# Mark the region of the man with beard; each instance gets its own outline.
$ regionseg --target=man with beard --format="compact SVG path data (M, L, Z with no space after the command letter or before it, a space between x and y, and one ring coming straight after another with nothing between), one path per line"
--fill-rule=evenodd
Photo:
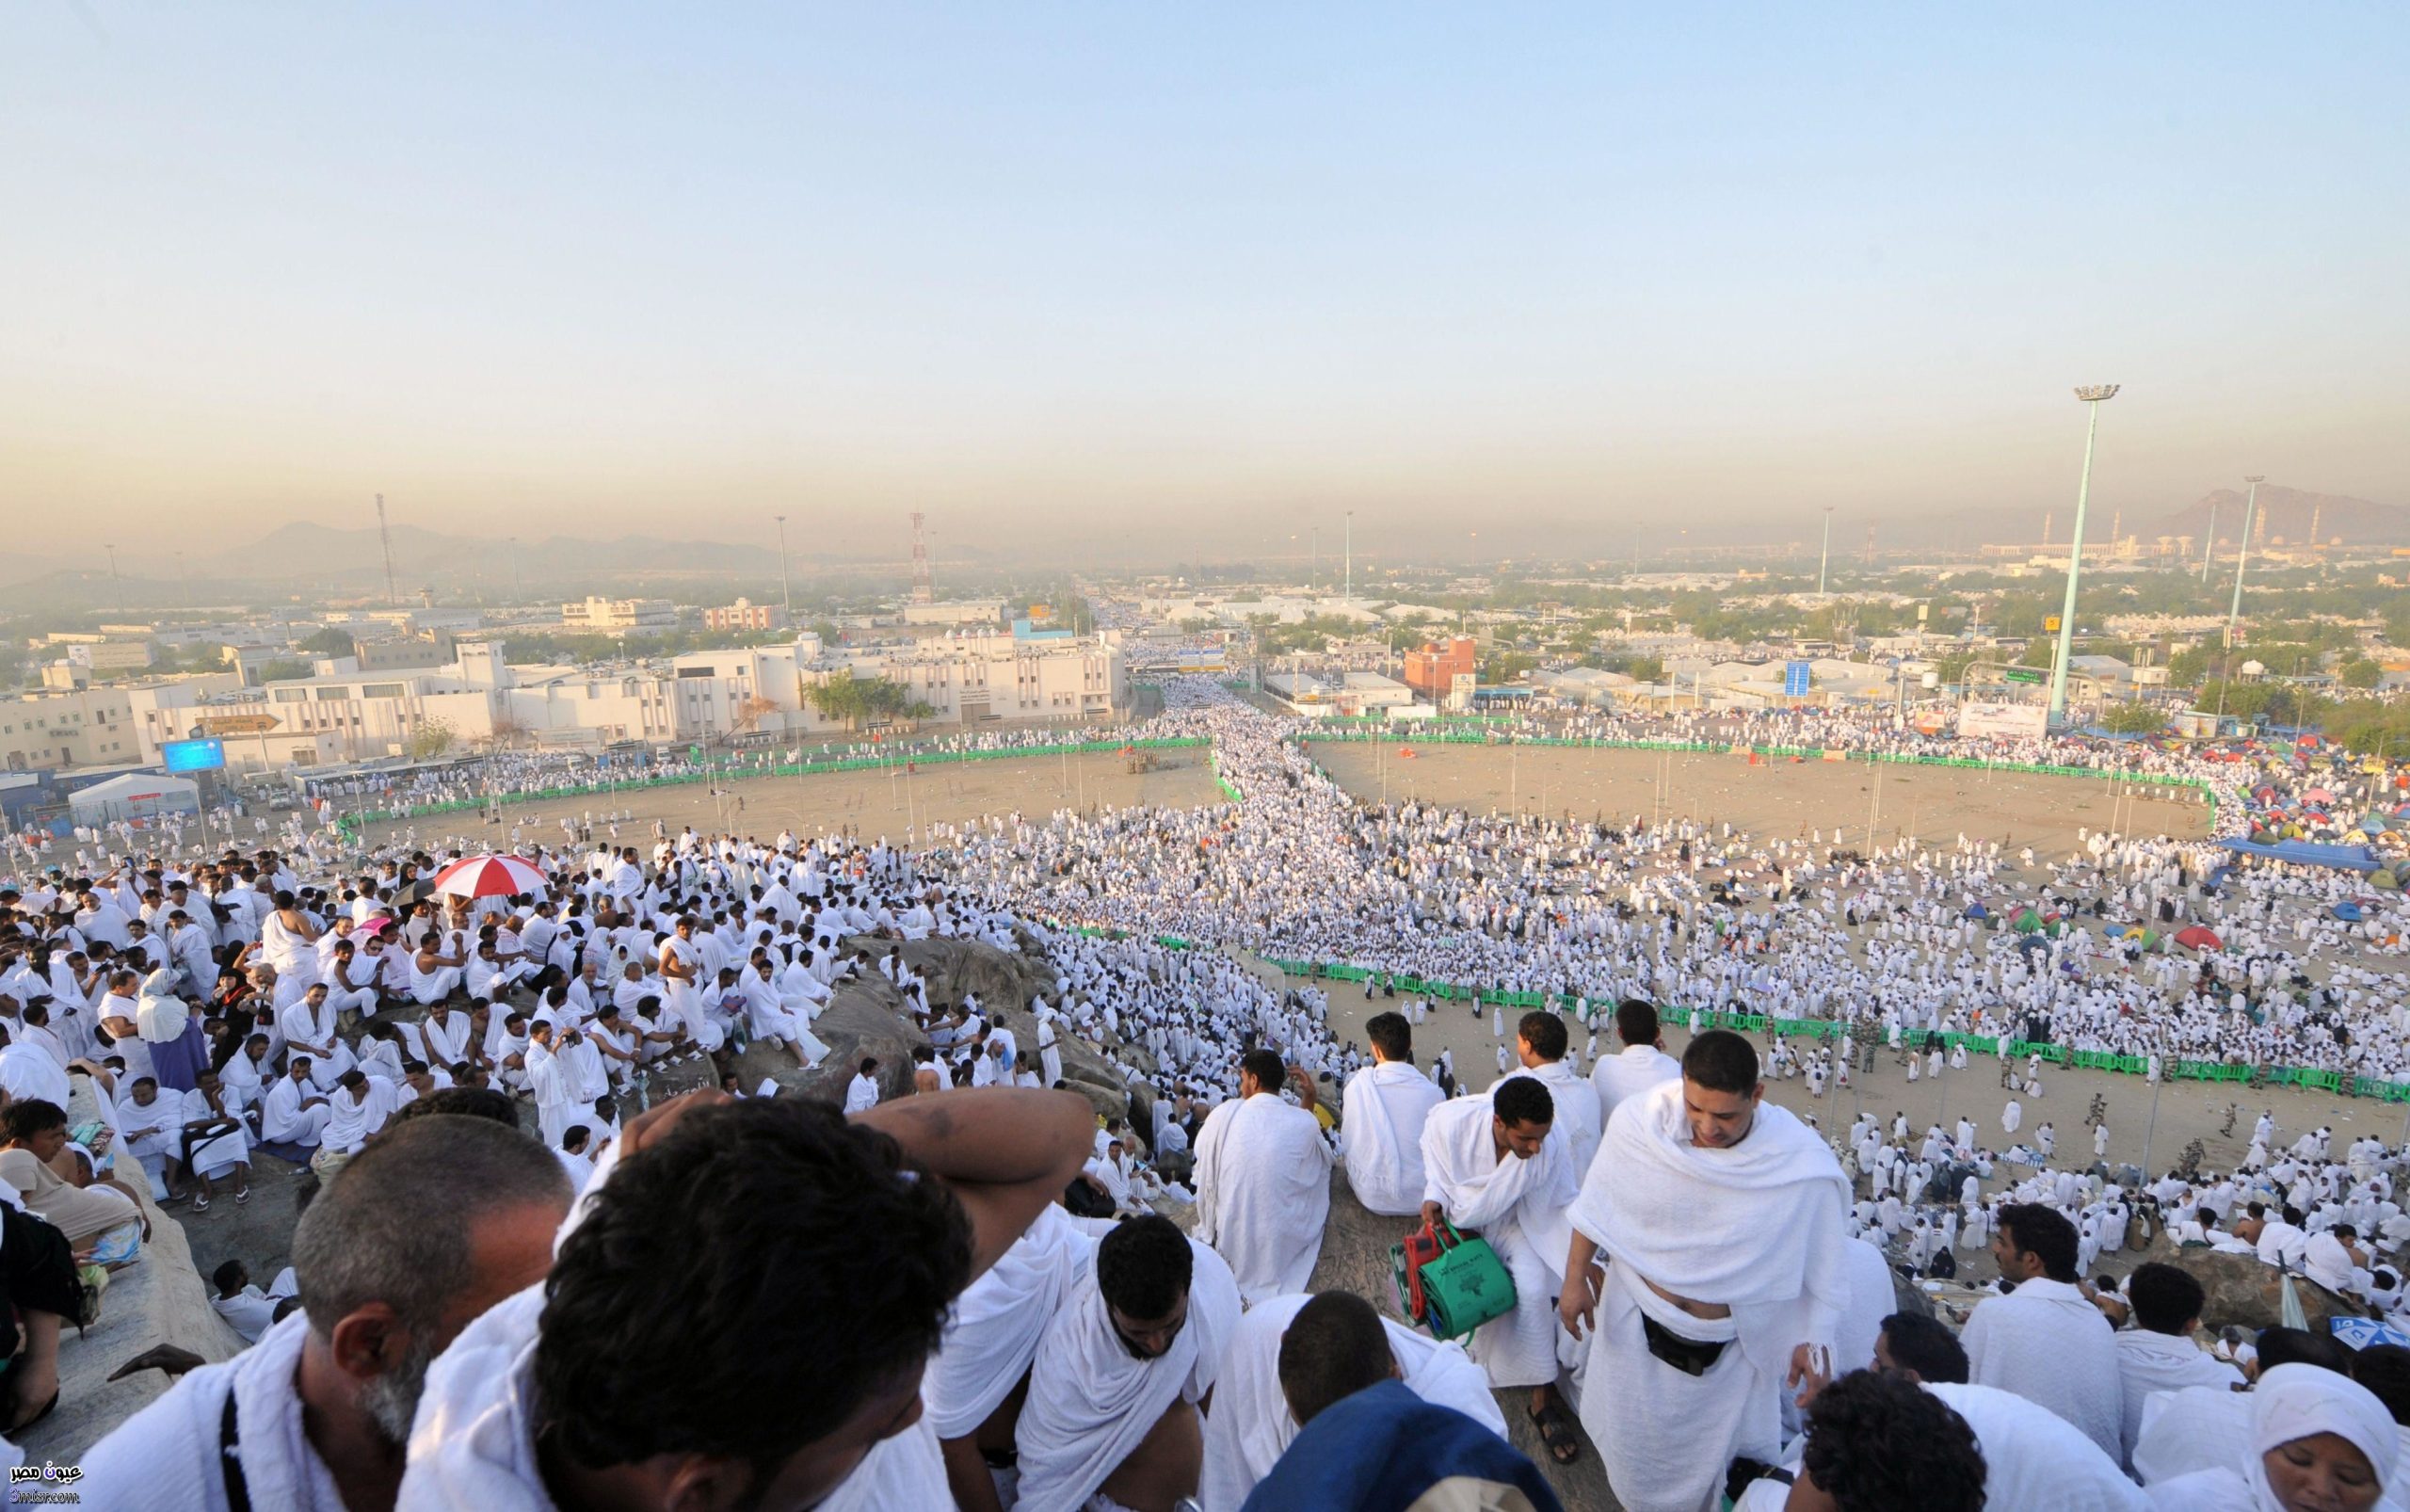
M306 1512L387 1512L394 1505L410 1428L428 1365L459 1331L492 1305L543 1278L572 1193L560 1163L534 1140L485 1118L438 1115L408 1120L375 1141L330 1180L298 1222L292 1247L302 1306L233 1360L190 1371L165 1395L121 1424L84 1456L81 1489L119 1512L238 1512L243 1506Z

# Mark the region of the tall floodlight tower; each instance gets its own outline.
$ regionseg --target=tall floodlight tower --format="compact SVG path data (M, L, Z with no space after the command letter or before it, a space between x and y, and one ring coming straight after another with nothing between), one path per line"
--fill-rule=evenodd
M1827 591L1827 574L1829 560L1830 534L1834 510L1833 507L1825 507L1822 548L1820 557L1819 585L1818 592L1821 597Z
M1345 512L1344 534L1343 538L1344 570L1343 603L1352 603L1352 523L1353 510Z
M782 608L792 620L792 603L787 548L784 528L786 514L774 515L776 524L781 582Z
M2200 580L2206 585L2213 556L2217 511L2217 506L2213 497L2211 510L2209 520Z
M2051 678L2048 717L2052 726L2064 723L2066 683L2076 615L2088 497L2089 477L2094 453L2099 405L2119 392L2119 384L2077 387L2075 396L2088 408L2087 439L2070 548L2070 561Z
M2246 501L2246 516L2239 546L2232 599L2225 639L2227 647L2234 645L2241 600L2245 564L2256 521L2256 490L2265 475L2245 475L2244 480L2250 487Z
M380 492L376 497L376 507L384 570L387 582L389 607L397 606L397 600L390 536L384 501Z
M915 511L910 514L912 532L912 553L913 602L924 604L934 602L933 579L924 527L924 514Z

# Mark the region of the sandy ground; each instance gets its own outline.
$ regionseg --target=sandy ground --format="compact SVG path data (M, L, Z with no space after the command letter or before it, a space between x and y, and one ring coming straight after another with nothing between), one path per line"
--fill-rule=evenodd
M989 759L923 767L911 774L869 771L745 780L730 783L715 799L708 782L634 789L563 800L505 805L500 825L486 825L474 811L367 827L372 845L412 831L422 844L460 836L483 844L505 842L515 826L527 844L561 843L560 820L592 817L600 835L611 812L631 815L619 825L624 843L650 846L652 820L661 819L672 833L690 823L703 832L732 830L768 838L786 828L811 836L849 826L865 836L903 840L918 827L1017 812L1040 816L1059 808L1089 809L1142 803L1178 808L1222 801L1202 747L1152 751L1160 764L1152 771L1132 774L1119 754Z
M2208 833L2208 808L2191 792L2080 779L1888 764L1801 762L1752 766L1742 756L1547 747L1406 746L1417 754L1406 760L1393 745L1322 742L1311 747L1315 759L1348 791L1368 801L1422 799L1478 812L1522 812L1625 822L1636 814L1652 818L1695 817L1778 839L1846 830L1842 844L1861 845L1870 823L1883 844L1905 831L1929 844L1952 844L1961 832L2054 856L2074 848L2079 827L2184 837Z

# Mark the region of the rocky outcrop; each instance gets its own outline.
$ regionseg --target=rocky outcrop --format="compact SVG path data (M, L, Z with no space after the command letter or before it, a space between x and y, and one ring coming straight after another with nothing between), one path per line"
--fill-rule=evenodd
M2235 1327L2255 1330L2281 1324L2285 1277L2278 1269L2249 1255L2197 1248L2175 1250L2164 1257L2199 1279L2206 1293L2200 1322L2210 1330ZM2294 1276L2291 1281L2310 1330L2324 1335L2330 1318L2365 1316L2365 1311L2303 1277Z

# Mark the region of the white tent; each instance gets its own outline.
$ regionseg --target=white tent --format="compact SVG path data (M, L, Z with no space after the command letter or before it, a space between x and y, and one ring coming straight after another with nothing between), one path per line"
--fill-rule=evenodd
M170 813L196 813L200 811L199 784L189 778L129 772L74 792L68 798L74 822L94 826L120 820L144 820Z

